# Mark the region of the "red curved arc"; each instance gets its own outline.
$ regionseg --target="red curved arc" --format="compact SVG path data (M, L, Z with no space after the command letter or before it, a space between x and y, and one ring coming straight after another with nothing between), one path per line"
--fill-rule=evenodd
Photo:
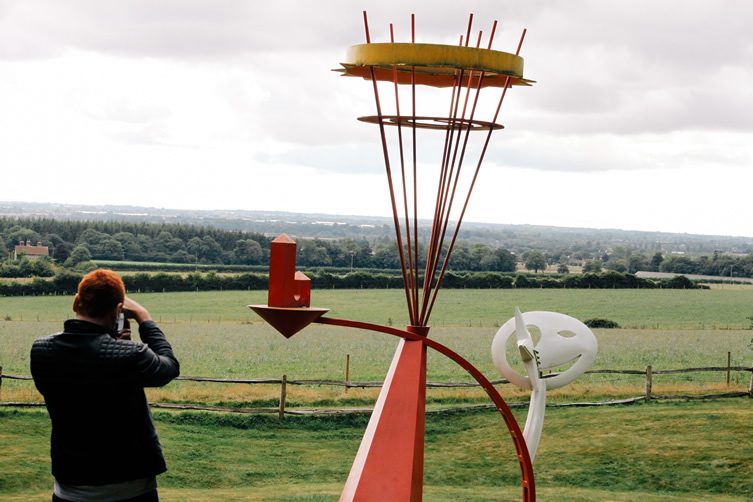
M450 348L430 338L395 328L365 322L325 317L321 317L313 322L323 324L375 331L415 341L421 341L426 345L454 361L469 373L481 386L489 396L503 417L516 449L518 460L522 473L523 502L535 502L535 486L533 469L529 453L521 430L511 411L497 390L485 376L472 364Z

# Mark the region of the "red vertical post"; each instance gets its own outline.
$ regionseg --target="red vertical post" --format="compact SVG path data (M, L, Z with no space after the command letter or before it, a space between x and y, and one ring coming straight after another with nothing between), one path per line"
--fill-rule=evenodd
M287 234L281 234L272 241L270 255L269 289L268 296L268 305L272 307L291 307L295 306L294 296L295 294L295 273L296 243Z
M350 472L340 499L342 501L418 501L422 500L425 419L426 365L426 347L423 341L414 341L402 339L399 344ZM425 336L430 328L409 326L408 331Z

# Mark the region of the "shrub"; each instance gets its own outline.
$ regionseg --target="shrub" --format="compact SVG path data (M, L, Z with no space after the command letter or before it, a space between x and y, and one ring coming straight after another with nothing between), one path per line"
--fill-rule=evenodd
M590 328L606 328L611 329L620 328L620 325L616 322L608 319L598 318L594 318L590 319L584 320L584 324Z

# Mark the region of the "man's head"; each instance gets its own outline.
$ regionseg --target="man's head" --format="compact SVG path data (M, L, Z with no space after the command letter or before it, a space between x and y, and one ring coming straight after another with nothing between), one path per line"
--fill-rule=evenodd
M100 320L112 325L119 312L125 299L125 287L121 278L115 273L109 270L99 269L86 274L78 285L78 290L73 303L73 309L79 317L87 318L91 320Z

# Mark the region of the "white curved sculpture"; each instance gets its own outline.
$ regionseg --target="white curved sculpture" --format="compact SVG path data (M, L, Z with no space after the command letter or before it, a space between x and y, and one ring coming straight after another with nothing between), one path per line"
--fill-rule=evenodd
M536 311L522 313L516 307L515 317L507 321L498 331L492 343L492 357L496 367L505 378L519 387L532 390L529 409L524 431L524 436L532 462L534 460L543 427L546 397L546 390L559 388L573 381L590 367L597 353L598 345L593 332L582 322L570 316L556 312ZM518 348L527 376L521 375L509 365L506 355L506 342L515 333ZM559 368L571 361L575 361L569 368L549 378L541 378L541 371ZM542 336L535 345L527 326L536 326Z

